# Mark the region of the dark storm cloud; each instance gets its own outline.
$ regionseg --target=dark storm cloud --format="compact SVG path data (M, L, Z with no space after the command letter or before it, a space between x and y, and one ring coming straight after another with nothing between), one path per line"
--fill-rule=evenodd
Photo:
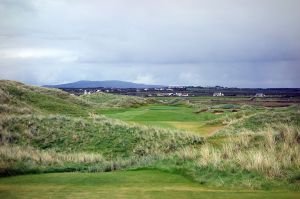
M251 1L241 0L156 0L152 1L140 0L114 0L110 1L94 0L87 1L79 0L0 0L0 78L14 79L36 84L44 84L57 83L86 79L98 80L111 79L116 79L147 83L167 84L178 85L182 84L199 85L217 85L248 87L300 87L300 80L297 76L300 66L300 14L297 10L300 6L300 0L255 0Z

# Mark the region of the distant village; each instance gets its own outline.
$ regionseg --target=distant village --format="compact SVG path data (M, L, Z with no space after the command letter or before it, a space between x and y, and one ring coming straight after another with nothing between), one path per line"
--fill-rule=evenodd
M256 88L229 88L217 86L215 87L195 87L191 86L187 87L182 86L178 87L174 87L152 88L101 88L63 88L61 89L74 95L88 95L93 93L102 92L106 93L127 95L145 97L183 97L206 96L220 97L229 96L234 96L236 97L241 96L245 96L261 98L266 97L300 97L300 89L296 89L291 88L287 89L282 88L254 89Z

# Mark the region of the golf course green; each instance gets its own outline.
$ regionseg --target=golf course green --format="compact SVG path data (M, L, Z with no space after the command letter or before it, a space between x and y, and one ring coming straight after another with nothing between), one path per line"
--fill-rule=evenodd
M143 106L136 108L126 108L110 109L102 110L100 113L112 118L118 119L132 123L136 123L145 125L150 126L185 130L193 132L203 136L206 136L211 134L218 130L221 126L211 125L207 125L206 122L210 120L216 119L221 117L223 115L217 115L209 112L205 113L198 114L194 113L195 109L190 107L184 106L175 106L156 104L150 104L152 105Z

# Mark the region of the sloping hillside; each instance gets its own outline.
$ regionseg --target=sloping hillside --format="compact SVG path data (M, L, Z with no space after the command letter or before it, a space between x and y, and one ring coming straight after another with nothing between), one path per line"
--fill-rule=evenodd
M69 170L65 165L67 163L78 164L74 167L79 170L82 166L81 162L72 161L74 153L81 154L84 160L84 165L89 165L94 164L93 158L90 159L91 154L96 154L102 156L104 161L116 161L131 158L138 162L140 158L156 156L156 155L172 153L178 149L190 145L197 145L203 143L203 138L183 132L152 128L135 125L129 125L118 120L113 120L94 113L105 104L107 107L107 101L123 101L123 99L133 100L136 98L126 97L120 97L109 95L105 95L106 98L100 102L98 98L92 102L55 89L50 89L28 86L17 82L9 81L0 81L0 88L1 111L0 122L0 175L8 175L9 173L28 172L31 170L41 170L41 166L46 171L53 169ZM51 157L56 160L49 165L44 158ZM28 152L32 156L27 156L22 152L23 150ZM65 157L65 159L59 161L59 157ZM42 162L36 161L38 156ZM70 158L71 161L63 161ZM102 163L97 162L101 167ZM132 161L132 165L137 164Z
M89 95L84 95L79 97L70 95L69 93L56 89L52 89L30 86L17 82L4 80L0 80L0 112L7 113L24 113L37 112L68 115L73 116L87 116L91 113L96 113L100 108L127 107L137 107L154 101L142 98L130 96L125 96L102 93L96 93Z
M28 115L24 116L4 116L0 117L1 140L3 144L15 144L21 146L31 146L40 149L51 149L60 152L97 152L111 158L118 157L127 157L135 155L147 155L157 153L166 153L171 152L180 147L192 144L198 144L202 141L199 137L177 131L170 131L162 129L149 128L135 125L129 125L123 122L106 118L102 116L94 116L90 118L77 118L55 115Z
M87 116L89 111L90 111L94 108L92 104L84 100L57 89L50 89L37 87L33 86L29 86L21 83L12 81L0 80L0 98L1 106L0 111L3 113L42 113L46 113L61 114L77 116Z

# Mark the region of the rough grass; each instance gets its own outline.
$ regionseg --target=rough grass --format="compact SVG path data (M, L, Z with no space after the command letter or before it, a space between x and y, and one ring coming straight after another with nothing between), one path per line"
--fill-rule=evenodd
M15 160L20 161L29 159L35 162L45 164L60 164L65 162L84 163L86 162L91 163L100 162L104 161L104 159L102 155L98 153L85 153L81 152L75 153L59 153L52 150L47 150L49 151L35 149L32 147L25 147L9 145L1 145L0 148L0 155L2 159Z
M225 172L233 173L244 172L255 173L268 179L276 180L280 179L284 181L288 180L296 182L299 177L300 163L300 146L299 142L300 138L300 131L298 127L289 126L284 124L280 124L272 128L270 127L256 133L248 131L235 136L228 137L227 141L220 145L215 146L209 143L203 145L199 148L193 148L189 147L185 149L180 150L177 154L180 159L193 162L196 170L204 170L211 169L218 173ZM249 186L253 188L258 185L249 181ZM245 182L245 179L239 179L241 180Z
M180 147L193 144L201 144L203 139L195 135L184 132L176 131L171 131L167 129L159 129L142 126L132 125L116 120L109 119L102 116L92 116L88 119L67 117L67 116L54 116L6 116L0 117L1 141L5 143L21 145L25 146L30 145L37 148L44 149L53 149L57 151L78 152L82 151L91 152L99 152L106 156L114 157L118 156L145 155L154 153L169 152L173 151Z
M62 116L4 116L0 117L0 145L5 145L0 148L1 166L2 168L1 175L7 175L10 173L45 172L53 170L60 171L85 170L92 171L98 171L113 170L121 168L134 167L140 165L148 165L154 161L174 152L180 148L187 146L202 144L204 140L198 136L184 132L152 128L144 126L130 125L123 122L94 115L87 119ZM84 165L80 165L82 159ZM103 155L103 161L100 160Z
M111 94L100 92L96 92L98 93L95 93L87 95L81 95L80 98L87 100L91 102L97 103L100 107L104 108L108 108L133 107L139 107L151 103L156 100L151 100L143 98L130 96L120 95Z
M300 110L299 112L300 105L295 105L297 106L292 106L287 108L267 109L247 109L237 113L219 119L219 120L212 121L209 123L222 123L228 126L222 130L218 132L218 135L229 135L241 133L241 129L244 129L256 132L258 132L262 129L274 124L278 124L280 123L293 126L300 126Z
M120 157L113 159L109 159L102 156L101 154L97 153L78 152L74 153L58 152L51 150L42 150L31 147L18 146L14 145L2 145L0 148L0 176L8 176L21 174L38 173L61 172L73 172L77 171L84 172L107 172L116 170L129 169L149 166L160 160L165 158L165 154L161 154L142 156L133 156L125 158Z

